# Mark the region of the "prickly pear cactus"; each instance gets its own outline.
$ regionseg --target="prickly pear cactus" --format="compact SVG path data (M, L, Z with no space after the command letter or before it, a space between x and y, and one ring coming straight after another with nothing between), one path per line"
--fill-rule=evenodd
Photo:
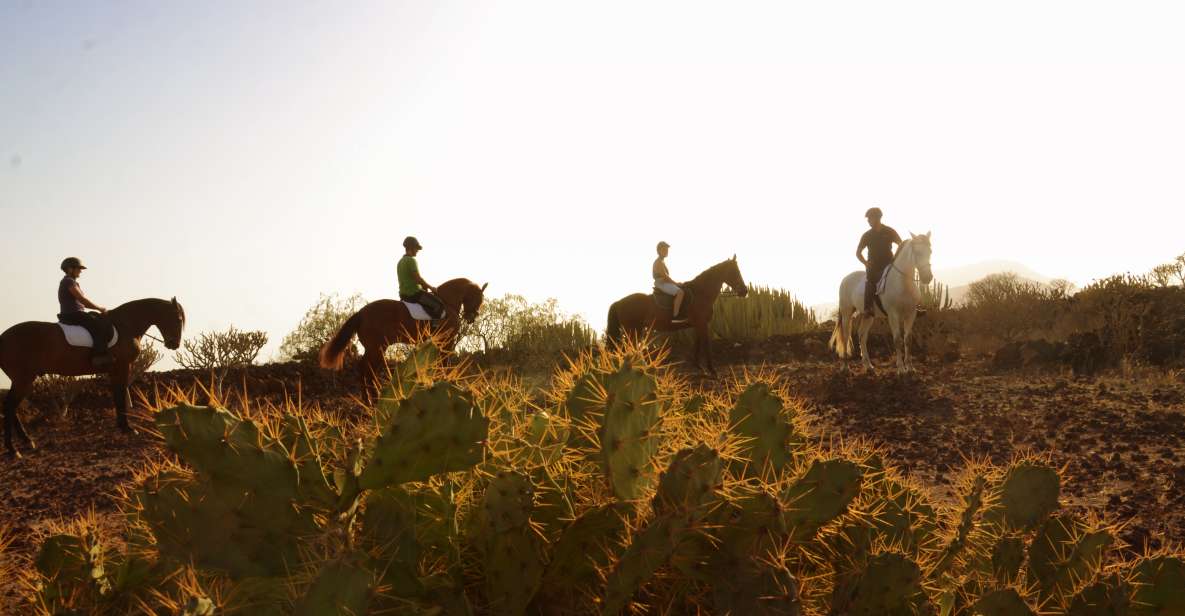
M297 501L300 497L298 467L282 444L261 434L254 422L240 419L227 411L210 407L183 405L162 410L156 417L156 425L170 448L201 474L209 478L214 484L228 488L238 488L262 496Z
M217 613L215 605L208 597L203 596L199 597L190 597L182 608L181 616L213 616Z
M988 515L990 521L1011 530L1033 530L1039 527L1051 513L1057 509L1060 490L1060 479L1055 469L1045 465L1029 461L1014 464L1008 471L999 489L999 506Z
M881 511L871 521L871 535L877 537L884 545L894 545L911 554L933 548L938 540L938 514L934 507L923 494L914 488L892 479L883 479L874 484L874 491L881 501Z
M862 471L856 463L841 458L822 461L815 460L804 475L793 483L781 498L786 507L785 518L793 539L797 541L811 540L819 528L842 515L859 492L862 484Z
M298 616L351 616L367 614L372 599L375 593L376 575L361 564L366 560L366 554L355 554L344 560L325 566L304 596L297 604L294 614Z
M436 474L469 469L481 461L489 424L468 393L451 384L443 382L413 393L410 397L400 401L373 447L373 454L359 476L359 486L364 489L373 489L414 481L423 481Z
M296 539L316 533L319 528L312 513L275 499L237 491L220 491L212 484L174 473L162 473L145 480L140 489L130 495L138 519L147 525L154 536L160 553L182 563L192 562L201 567L224 570L236 578L277 576L286 574L301 561Z
M416 536L417 516L415 498L402 487L389 487L367 493L362 517L361 538L372 552L376 565L373 569L383 572L383 582L391 586L395 595L403 597L418 596L423 590L417 577L421 548Z
M656 431L659 425L659 404L656 379L638 369L632 368L628 363L617 372L605 378L606 406L601 428L601 462L617 499L628 501L636 499L649 483L651 461L659 446Z
M541 555L542 547L538 536L529 524L534 504L533 487L528 477L519 473L501 471L490 481L480 506L479 520L475 538L483 557L487 596L492 612L498 614L517 615L525 613L539 588L544 571Z
M51 536L44 541L34 561L35 568L43 581L39 597L46 606L56 606L59 600L68 599L77 592L98 595L104 594L111 588L104 567L104 549L98 538L88 533L83 536L63 534Z
M792 574L784 568L770 565L757 558L747 558L736 567L725 571L718 571L719 576L712 585L712 598L717 613L738 616L799 616L802 612L802 604L799 597L799 584Z
M607 578L602 614L616 614L628 606L634 595L651 579L658 569L668 563L675 551L693 529L689 521L683 516L662 516L655 519L635 536Z
M981 597L973 606L972 613L977 616L1036 616L1032 610L1014 589L1010 588L994 591Z
M1125 616L1130 613L1132 589L1128 583L1120 578L1116 573L1106 579L1089 586L1073 598L1066 616Z
M984 495L987 485L986 477L978 476L972 481L967 494L963 497L964 505L960 518L953 537L949 541L931 575L938 578L946 574L965 553L967 545L972 533L975 529L975 520L984 505Z
M603 402L604 392L603 382L604 376L597 372L589 371L576 378L572 388L567 395L564 402L564 407L572 423L591 422L590 414L599 411Z
M415 391L429 387L433 384L433 370L441 361L441 350L429 339L417 345L407 357L401 361L391 370L390 379L384 386L380 394L376 410L376 418L382 426L389 418L389 414L397 408L397 402L411 396Z
M796 434L782 399L770 391L767 384L758 382L752 385L739 396L729 415L730 429L746 439L745 448L748 463L743 465L743 474L754 477L777 476L792 460L792 452L804 444L806 439Z
M1145 616L1175 614L1185 614L1185 560L1175 557L1158 557L1140 560L1133 569L1132 584L1135 589L1132 599L1130 612L1131 616Z
M694 449L688 448L678 452L666 470L660 474L658 487L652 503L656 515L691 512L713 500L720 482L721 462L719 454L713 449L701 444Z
M1046 520L1030 544L1028 570L1031 579L1037 582L1042 602L1053 597L1060 597L1073 593L1082 581L1092 579L1101 565L1106 548L1114 541L1106 530L1091 532L1086 523L1074 515L1066 514Z
M607 567L618 550L625 534L625 518L630 512L628 505L612 503L588 511L571 522L552 546L550 557L544 577L540 604L549 607L549 612L558 613L577 611L572 608L574 602L593 593L599 594L599 578L598 571Z
M285 414L281 424L281 442L296 460L299 474L299 484L302 500L314 501L327 508L335 507L339 495L333 490L321 462L318 444L311 435L306 421L303 417Z
M994 577L1001 585L1008 585L1017 581L1025 558L1025 544L1022 538L1014 536L1008 536L1000 539L993 548L991 555L991 561Z
M889 552L874 556L862 571L858 572L850 583L837 585L833 606L836 611L854 616L894 615L909 616L934 612L928 598L921 585L922 573L918 565L902 554Z

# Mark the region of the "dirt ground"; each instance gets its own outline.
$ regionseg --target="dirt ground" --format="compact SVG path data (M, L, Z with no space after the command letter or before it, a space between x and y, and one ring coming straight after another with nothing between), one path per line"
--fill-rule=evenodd
M1023 452L1047 453L1057 465L1063 465L1063 502L1071 507L1089 507L1126 526L1120 535L1132 546L1185 541L1185 375L1161 372L1080 380L1058 373L994 373L985 361L924 364L916 377L898 378L885 367L875 376L840 370L835 362L809 360L769 366L785 377L808 406L816 430L848 438L865 437L884 446L894 463L940 491L949 491L949 477L969 458L988 458L1000 464ZM92 512L113 530L119 526L115 495L118 485L129 481L146 458L163 454L160 444L149 435L125 436L114 430L113 411L105 407L101 390L78 395L69 414L41 412L42 422L29 427L41 448L17 460L0 459L0 527L15 535L13 555L29 555L33 536L50 522ZM350 386L293 367L266 367L251 375L251 390L275 397L293 393L296 381L302 381L306 398L320 391L330 405L350 406ZM12 583L0 582L0 609L12 598Z

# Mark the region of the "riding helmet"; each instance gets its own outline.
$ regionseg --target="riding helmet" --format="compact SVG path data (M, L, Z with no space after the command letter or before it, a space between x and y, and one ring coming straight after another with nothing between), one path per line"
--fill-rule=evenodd
M407 248L422 249L422 247L418 241L414 236L407 236L403 241L403 247Z
M67 269L76 267L82 269L88 269L81 262L79 258L75 257L68 257L61 262L60 269L63 271L67 271Z

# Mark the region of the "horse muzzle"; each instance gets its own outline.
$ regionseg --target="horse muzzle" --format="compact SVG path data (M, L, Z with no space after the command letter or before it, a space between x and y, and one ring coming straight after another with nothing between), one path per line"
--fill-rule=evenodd
M741 284L735 291L738 297L743 297L747 296L748 291L747 286Z
M930 284L933 280L933 275L932 271L928 270L923 272L919 271L919 278L921 283L926 285Z

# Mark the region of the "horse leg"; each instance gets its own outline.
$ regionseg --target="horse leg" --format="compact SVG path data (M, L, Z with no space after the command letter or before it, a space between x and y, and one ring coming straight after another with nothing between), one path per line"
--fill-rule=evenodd
M21 456L13 444L12 438L14 434L18 437L31 449L36 450L36 445L25 429L18 415L18 409L21 402L25 397L31 387L31 381L26 382L14 380L10 390L6 395L3 405L4 421L4 439L7 452L9 456L18 458Z
M111 386L112 401L116 411L116 417L117 425L120 431L126 434L132 435L136 434L136 430L132 428L128 420L127 414L131 404L128 385L115 382L113 382Z
M875 369L871 361L867 342L869 334L874 322L873 318L862 316L859 323L860 350L862 359L862 363L866 371L874 373Z
M902 374L906 371L902 349L903 344L902 327L902 318L891 310L888 314L889 327L892 334L894 356L897 366L898 374Z
M709 372L712 376L716 376L717 372L714 366L714 362L711 347L712 344L710 331L706 326L703 331L704 347L704 351Z
M903 333L904 360L907 372L914 372L915 370L910 353L910 341L912 329L916 315L916 308L904 316Z

